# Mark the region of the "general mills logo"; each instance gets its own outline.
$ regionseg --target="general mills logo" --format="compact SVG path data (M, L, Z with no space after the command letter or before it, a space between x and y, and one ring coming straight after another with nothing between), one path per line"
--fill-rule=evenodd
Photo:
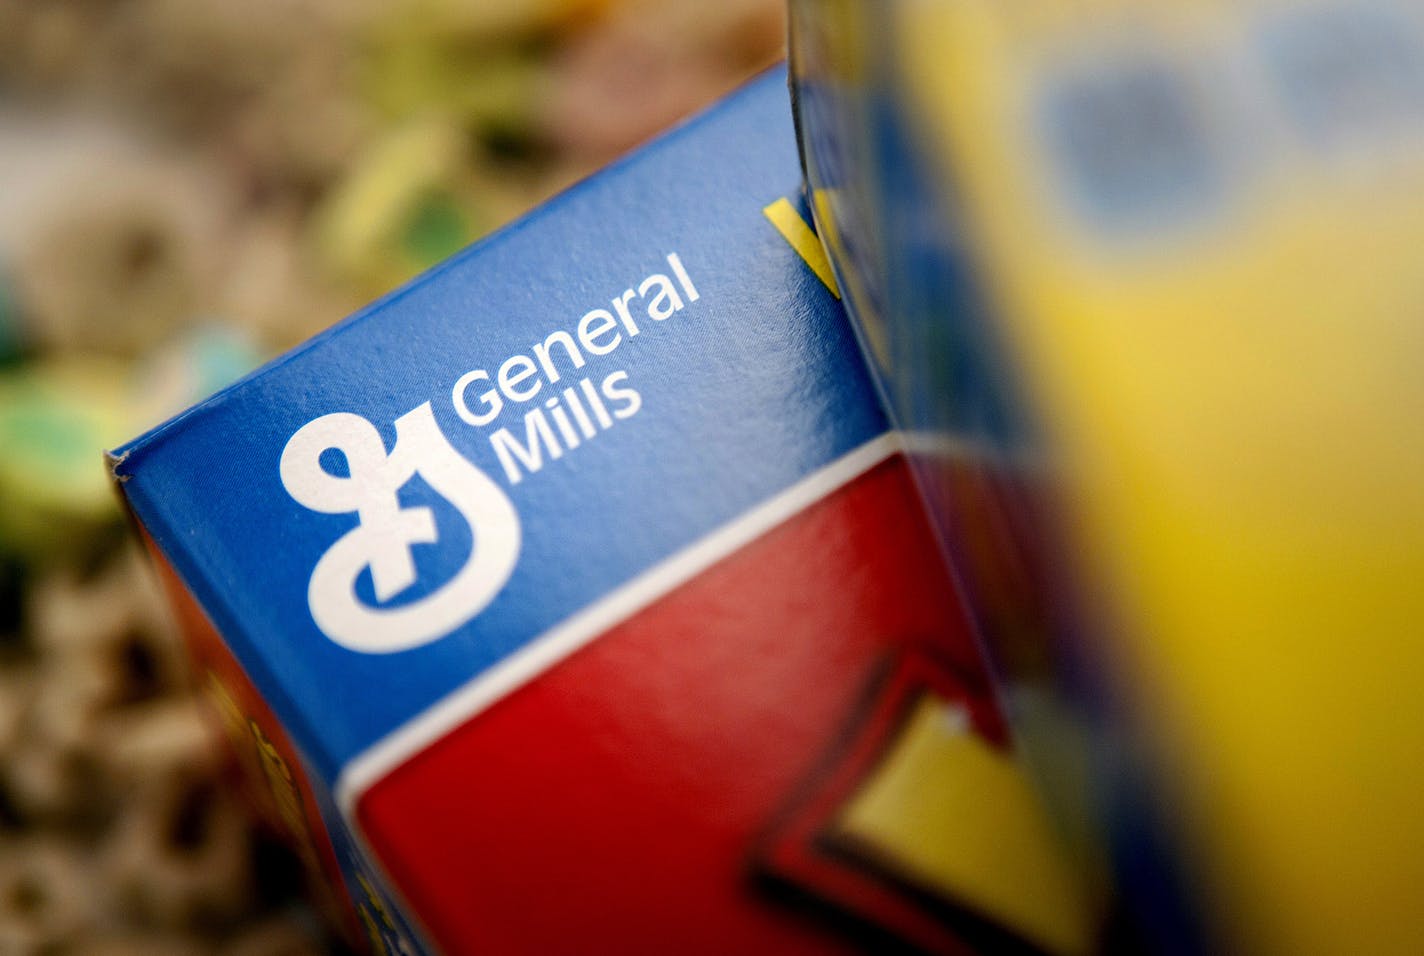
M480 613L503 587L517 562L521 541L519 518L504 490L452 448L438 426L428 401L395 420L396 442L388 455L378 430L363 417L349 413L328 414L306 424L289 439L280 459L280 477L289 495L308 509L327 514L357 513L359 524L331 545L312 570L307 598L314 622L333 641L352 650L377 653L405 650L440 638ZM412 546L437 541L436 518L429 507L402 507L397 494L417 473L437 493L449 501L468 524L474 541L465 564L442 587L404 604L385 606L418 581ZM322 458L332 448L344 455L347 475L333 474L322 465ZM358 577L369 567L377 606L365 602L357 592Z

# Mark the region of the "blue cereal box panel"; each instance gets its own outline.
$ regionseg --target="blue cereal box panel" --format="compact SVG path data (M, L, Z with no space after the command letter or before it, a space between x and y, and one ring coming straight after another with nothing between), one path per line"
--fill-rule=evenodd
M173 593L202 676L272 815L339 892L331 908L376 952L855 952L896 943L944 953L1026 936L1049 945L1070 937L1060 910L1014 908L995 887L964 878L964 854L946 854L924 820L980 825L1021 794L977 652L900 451L808 224L783 71L773 71L716 107L172 421L112 453L112 469ZM958 766L999 796L981 802L970 787L942 811L944 768Z

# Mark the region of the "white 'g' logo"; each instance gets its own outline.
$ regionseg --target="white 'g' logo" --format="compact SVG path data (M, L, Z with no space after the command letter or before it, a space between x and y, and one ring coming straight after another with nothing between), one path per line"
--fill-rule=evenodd
M428 401L395 420L396 444L388 456L378 430L363 417L349 413L328 414L306 424L289 439L280 459L280 477L289 495L308 509L327 514L358 513L359 524L328 548L312 571L307 599L316 625L333 641L352 650L375 653L405 650L444 636L479 613L503 587L516 563L521 544L520 522L509 498L492 480L453 449L439 429ZM417 601L391 608L371 607L357 596L355 586L359 574L369 565L377 601L388 601L417 580L411 545L436 541L436 525L429 507L402 508L396 494L417 473L460 512L475 538L467 562L448 583ZM344 453L349 477L336 476L323 469L319 458L330 448Z

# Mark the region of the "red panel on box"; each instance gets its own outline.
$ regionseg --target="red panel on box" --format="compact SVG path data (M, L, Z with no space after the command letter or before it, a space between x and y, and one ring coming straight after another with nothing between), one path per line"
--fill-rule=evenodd
M872 470L645 609L417 755L367 792L357 811L367 839L437 942L451 952L549 952L622 953L844 952L854 937L828 932L824 907L792 906L786 893L770 894L760 856L820 774L835 775L826 758L844 744L887 668L907 657L934 663L945 686L962 695L979 722L997 735L974 642L928 530L903 459L897 458ZM853 919L887 926L871 900Z
M292 742L241 664L236 660L200 606L148 534L140 529L141 538L152 559L162 586L175 613L198 682L228 740L232 755L242 769L240 784L266 823L288 841L304 864L318 905L350 942L365 943L357 915L349 897L341 891L345 883L303 764Z

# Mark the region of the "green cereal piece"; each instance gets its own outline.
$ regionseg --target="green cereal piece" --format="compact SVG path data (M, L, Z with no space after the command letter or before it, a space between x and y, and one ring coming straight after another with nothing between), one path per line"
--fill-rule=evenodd
M35 554L65 548L75 532L113 522L118 513L115 498L101 464L101 452L129 437L132 421L122 365L94 358L70 358L24 366L0 377L0 499L6 503L0 511L0 541L23 554Z

